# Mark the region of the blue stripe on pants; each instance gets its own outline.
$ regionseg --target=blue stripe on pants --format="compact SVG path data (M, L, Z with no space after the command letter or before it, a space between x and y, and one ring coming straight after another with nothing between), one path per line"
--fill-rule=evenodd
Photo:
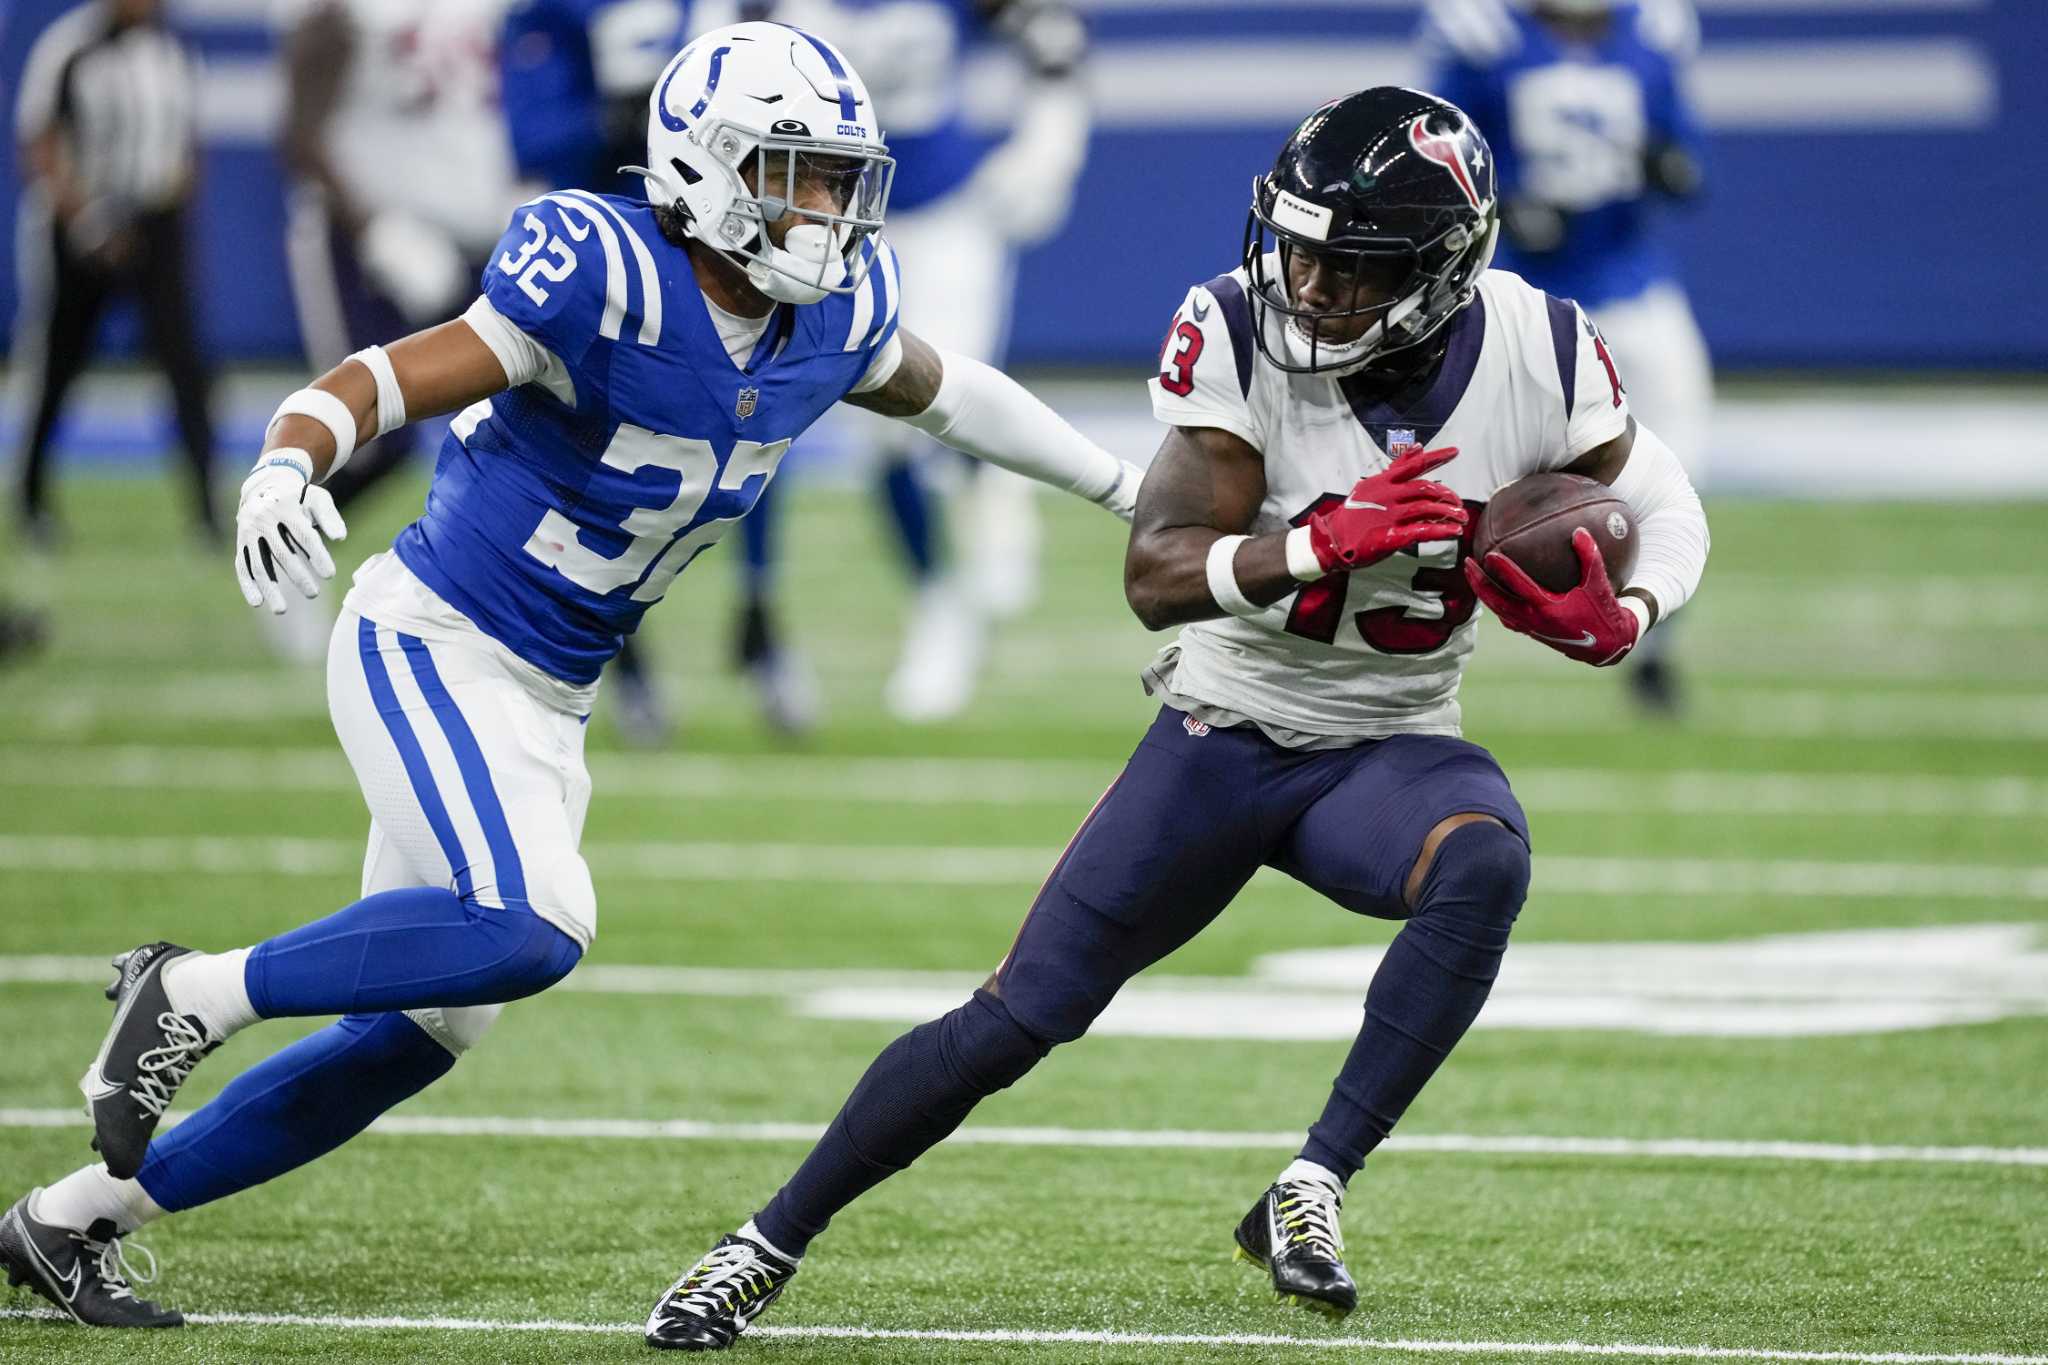
M396 696L376 641L377 624L364 617L359 624L359 644L366 680L375 706L387 726L428 822L455 876L457 894L468 901L474 894L468 860L440 796L426 758Z
M403 633L397 635L421 692L438 721L456 762L473 808L482 827L496 870L496 896L507 908L527 908L527 889L518 852L481 750L465 718L440 679L425 642Z

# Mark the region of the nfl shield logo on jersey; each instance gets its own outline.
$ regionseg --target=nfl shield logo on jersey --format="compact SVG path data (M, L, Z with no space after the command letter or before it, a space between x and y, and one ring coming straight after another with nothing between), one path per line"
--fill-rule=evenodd
M749 418L755 411L759 396L759 388L750 386L741 388L738 392L734 409L736 418L742 420Z
M1416 440L1416 434L1413 429L1388 429L1386 436L1386 453L1390 459L1398 460L1404 456L1422 450L1422 443Z

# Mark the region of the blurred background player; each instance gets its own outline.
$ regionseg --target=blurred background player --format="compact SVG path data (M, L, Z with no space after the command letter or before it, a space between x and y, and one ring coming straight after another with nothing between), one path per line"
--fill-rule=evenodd
M29 184L19 212L21 299L14 354L20 369L19 410L29 414L20 462L19 511L30 542L51 547L60 537L47 494L51 440L65 396L88 362L100 318L108 304L124 294L136 298L149 348L169 380L189 474L195 524L209 543L221 538L209 480L213 430L209 409L211 376L194 322L186 258L186 208L195 185L195 66L183 43L162 24L156 0L97 0L80 6L44 31L31 51L17 99L15 132Z
M996 365L1006 346L1017 251L1053 236L1065 222L1087 149L1091 121L1080 81L1086 30L1067 4L1045 0L710 0L691 7L693 33L741 18L768 18L829 36L865 74L889 133L898 171L891 202L890 237L914 267L904 273L904 316L936 345ZM916 590L899 659L885 686L884 703L897 718L918 724L952 718L969 704L986 647L988 623L1028 608L1038 589L1039 524L1028 481L980 463L958 470L962 491L951 559L930 481L914 457L931 446L896 423L855 416L857 435L879 467L880 491ZM743 525L745 567L739 629L740 656L773 724L798 732L814 725L819 707L809 673L775 629L774 529L779 495L771 490ZM993 49L1007 52L1023 70L1009 130L992 135L973 127L967 105L967 63Z
M285 0L276 13L288 93L281 152L289 175L286 261L308 362L314 370L330 369L354 351L454 317L468 301L512 207L520 200L498 97L496 46L504 0ZM416 429L408 428L365 445L327 487L343 511L408 461L423 441ZM275 618L276 640L287 654L310 661L325 659L330 621L317 611Z
M1423 20L1423 45L1431 68L1425 87L1467 110L1499 157L1503 233L1497 263L1549 293L1578 300L1601 330L1626 369L1631 406L1678 451L1695 483L1702 477L1713 380L1708 354L1660 226L1658 201L1697 196L1702 184L1702 133L1684 90L1684 67L1698 49L1698 22L1688 0L1430 0ZM1675 711L1679 699L1668 630L1650 634L1628 676L1638 699L1654 710Z
M646 190L640 176L620 174L620 167L639 162L644 151L648 100L664 67L681 43L684 13L680 0L517 0L505 12L498 48L501 101L517 173L532 191L572 188L642 197ZM665 742L671 731L670 710L655 680L647 649L637 634L629 635L609 671L609 694L621 735L629 742L646 748Z

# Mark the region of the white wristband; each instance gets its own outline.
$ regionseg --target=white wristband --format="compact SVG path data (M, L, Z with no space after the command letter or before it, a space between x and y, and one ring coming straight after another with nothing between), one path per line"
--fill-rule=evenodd
M1206 560L1206 576L1209 589L1215 602L1229 615L1244 618L1256 616L1263 610L1244 596L1237 582L1233 561L1238 547L1250 537L1243 535L1228 535L1214 542Z
M368 369L376 382L378 398L376 436L384 435L404 425L407 419L404 396L391 361L382 346L371 345L348 356Z
M1328 575L1313 548L1310 530L1306 525L1291 529L1285 539L1287 565L1292 576L1304 583L1317 581Z
M329 477L344 466L354 450L356 442L356 420L347 405L338 397L326 391L308 387L288 395L278 407L266 428L266 437L280 419L288 415L302 415L319 422L327 428L335 443L335 454L327 472Z
M1635 616L1639 626L1637 638L1639 643L1651 627L1651 612L1649 606L1639 597L1631 595L1622 595L1619 599L1621 605Z

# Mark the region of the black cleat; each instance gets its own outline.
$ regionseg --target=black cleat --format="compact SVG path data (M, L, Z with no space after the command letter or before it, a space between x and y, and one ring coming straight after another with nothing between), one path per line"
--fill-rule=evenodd
M1343 1192L1320 1181L1279 1181L1267 1190L1236 1227L1237 1258L1268 1269L1278 1298L1338 1320L1356 1308L1357 1288L1342 1260L1343 1244L1339 1220Z
M659 1349L699 1351L724 1350L779 1296L798 1268L737 1234L724 1237L709 1254L670 1287L651 1313L646 1326L646 1344Z
M131 1179L139 1172L150 1140L168 1105L197 1064L220 1044L196 1017L172 1012L162 982L163 965L193 950L162 942L142 946L111 960L118 974L105 993L116 1005L114 1019L96 1059L79 1082L96 1131L92 1144L116 1179Z
M100 1220L83 1232L37 1222L28 1211L37 1189L21 1199L0 1218L0 1262L11 1286L27 1285L82 1325L103 1327L164 1328L184 1326L184 1315L136 1297L128 1279L131 1273L144 1284L156 1279L153 1256L147 1277L130 1269L112 1220Z

